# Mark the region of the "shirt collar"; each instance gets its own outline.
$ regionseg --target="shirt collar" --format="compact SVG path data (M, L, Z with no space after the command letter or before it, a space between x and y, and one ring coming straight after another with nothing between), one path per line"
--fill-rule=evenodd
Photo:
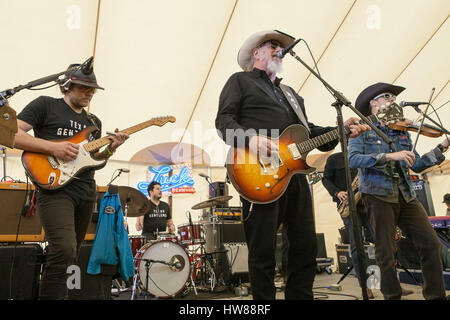
M251 72L254 77L255 75L255 78L260 77L262 77L270 81L270 80L266 72L263 70L257 68L253 68L252 72ZM276 77L274 83L275 85L279 86L283 78L280 78Z

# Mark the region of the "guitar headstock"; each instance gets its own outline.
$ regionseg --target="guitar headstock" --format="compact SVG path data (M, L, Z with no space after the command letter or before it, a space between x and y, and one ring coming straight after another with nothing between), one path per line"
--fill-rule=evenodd
M166 124L167 122L171 122L172 123L176 121L176 118L172 116L160 116L162 117L157 117L152 119L153 123L156 125L162 126Z

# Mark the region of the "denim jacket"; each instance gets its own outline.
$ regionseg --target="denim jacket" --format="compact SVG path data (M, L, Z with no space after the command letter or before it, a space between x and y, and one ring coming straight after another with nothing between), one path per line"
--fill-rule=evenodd
M390 162L385 160L385 154L392 152L387 143L382 140L374 130L363 132L360 136L349 140L349 166L352 168L358 168L359 190L363 193L371 194L381 196L393 195L392 184L392 172ZM415 150L415 162L411 168L414 172L418 173L432 166L443 162L445 158L437 147L421 157ZM381 126L378 122L374 124L392 140L396 151L408 150L412 151L413 145L410 134L406 132L394 130ZM410 178L409 169L405 161L399 161L396 172L400 174L406 183L405 189L403 194L407 202L411 201L416 195Z

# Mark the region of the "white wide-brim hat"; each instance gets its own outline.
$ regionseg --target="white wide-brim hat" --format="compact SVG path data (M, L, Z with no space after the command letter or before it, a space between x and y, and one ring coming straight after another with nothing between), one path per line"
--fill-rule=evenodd
M257 47L261 44L269 40L276 40L280 42L285 49L295 41L295 38L287 34L277 30L269 30L256 33L250 36L244 43L239 50L237 59L240 67L245 71L251 71L251 66L249 66L250 61L253 54L253 49Z

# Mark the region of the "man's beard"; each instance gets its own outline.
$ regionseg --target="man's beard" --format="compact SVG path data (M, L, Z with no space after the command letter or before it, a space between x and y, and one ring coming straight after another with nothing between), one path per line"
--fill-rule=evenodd
M274 59L273 58L272 56L268 61L267 64L267 70L273 74L281 73L282 71L282 64L281 60L277 59L278 58ZM261 52L261 58L263 61L266 57L266 56L265 52Z
M282 71L282 64L281 60L277 59L271 59L270 61L269 59L267 66L267 70L274 74L281 73Z

